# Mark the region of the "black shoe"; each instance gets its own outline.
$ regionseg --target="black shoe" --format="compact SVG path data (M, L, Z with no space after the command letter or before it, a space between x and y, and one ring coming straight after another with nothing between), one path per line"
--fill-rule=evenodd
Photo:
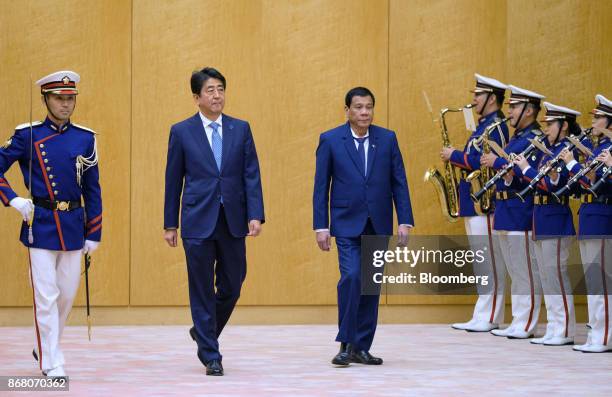
M206 365L206 375L215 376L223 376L224 372L223 367L220 360L210 360Z
M194 326L189 329L189 335L191 336L192 340L197 342L197 334Z
M33 349L32 352L32 354L35 360L38 361L38 356L35 349Z
M362 350L357 351L352 349L349 356L350 362L363 364L370 365L381 365L384 361L380 358L372 356L368 351Z
M332 360L332 364L339 366L348 366L350 363L350 359L349 355L350 347L352 345L342 342L340 346L340 350L339 351Z

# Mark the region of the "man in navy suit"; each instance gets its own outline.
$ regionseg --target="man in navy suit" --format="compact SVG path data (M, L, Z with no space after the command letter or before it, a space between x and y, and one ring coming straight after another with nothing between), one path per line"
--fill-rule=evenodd
M321 134L316 154L316 168L313 199L314 228L319 248L324 251L330 251L331 236L336 237L341 275L338 286L339 331L335 340L341 343L339 353L331 360L334 365L345 366L352 362L373 365L382 365L382 359L372 356L369 352L376 331L379 295L361 295L361 235L393 235L393 202L395 204L399 226L398 233L400 242L407 241L408 231L414 224L402 155L394 132L372 124L374 111L375 99L371 91L363 86L350 89L345 98L345 111L348 119L347 123ZM328 213L331 212L331 227Z
M180 208L181 216L181 235L186 255L191 310L194 326L189 333L198 345L198 357L205 366L207 375L223 375L222 357L219 351L218 338L230 316L240 295L241 286L246 276L246 257L245 236L258 236L265 220L259 164L251 130L247 122L223 114L225 99L226 79L218 70L207 67L191 75L191 88L194 99L200 111L193 116L172 126L170 132L166 172L164 220L164 238L171 247L177 247L177 232Z

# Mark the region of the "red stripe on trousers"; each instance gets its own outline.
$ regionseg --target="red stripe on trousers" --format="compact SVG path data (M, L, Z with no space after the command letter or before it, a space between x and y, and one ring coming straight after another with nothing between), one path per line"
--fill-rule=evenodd
M37 318L37 309L35 297L35 290L33 278L32 266L30 252L28 248L28 257L30 269L30 275L32 287L33 301L34 316L36 333L37 338L38 352L38 356L39 366L42 372L42 361L43 355L41 345L41 341L39 328Z
M532 274L531 262L529 252L529 242L528 233L526 230L525 233L526 255L527 259L528 271L530 283L530 287L531 305L529 317L528 322L525 327L525 331L527 333L533 318L533 314L535 306L534 297L534 285L533 281Z
M560 260L560 248L561 240L562 239L558 238L557 243L557 269L559 281L560 283L561 291L563 298L564 307L565 315L565 331L564 333L566 339L568 335L569 313L567 300L564 285L561 271Z
M608 341L609 319L609 306L607 289L605 267L605 239L602 239L601 248L601 267L603 287L604 302L605 318L605 329L604 336L603 345L607 345Z
M491 257L491 263L493 271L494 281L494 291L492 308L489 323L493 323L494 319L494 315L496 308L496 303L498 287L498 281L496 268L495 261L495 256L493 246L491 225L490 218L490 214L487 214L487 225L489 242Z

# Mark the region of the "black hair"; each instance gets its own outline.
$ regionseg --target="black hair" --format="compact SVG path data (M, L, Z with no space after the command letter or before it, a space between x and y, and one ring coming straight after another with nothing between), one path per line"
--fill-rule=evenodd
M362 87L355 87L348 91L345 97L345 103L346 107L350 107L353 97L358 96L362 97L366 97L368 96L372 98L372 102L374 106L375 104L375 98L373 94L368 88Z
M537 117L541 109L541 107L539 103L537 104L530 102L527 105L527 106L532 108L534 113L534 116Z
M503 91L494 91L493 93L495 96L497 105L501 108L503 105L505 97Z
M582 131L581 127L580 126L577 122L576 120L572 120L570 119L565 121L569 122L568 123L568 134L574 136L579 136Z
M193 94L200 95L202 88L204 84L208 79L213 78L220 80L224 89L226 88L226 80L224 76L216 69L211 67L206 67L201 70L193 72L190 80L191 90Z

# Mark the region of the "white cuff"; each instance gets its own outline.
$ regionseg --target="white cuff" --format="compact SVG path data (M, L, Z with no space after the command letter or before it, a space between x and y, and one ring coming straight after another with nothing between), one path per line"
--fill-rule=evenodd
M577 163L577 161L575 159L566 164L566 169L567 167L568 171L572 171L571 170Z
M325 229L316 229L315 231L316 233L323 232L329 232L329 229L323 228Z

